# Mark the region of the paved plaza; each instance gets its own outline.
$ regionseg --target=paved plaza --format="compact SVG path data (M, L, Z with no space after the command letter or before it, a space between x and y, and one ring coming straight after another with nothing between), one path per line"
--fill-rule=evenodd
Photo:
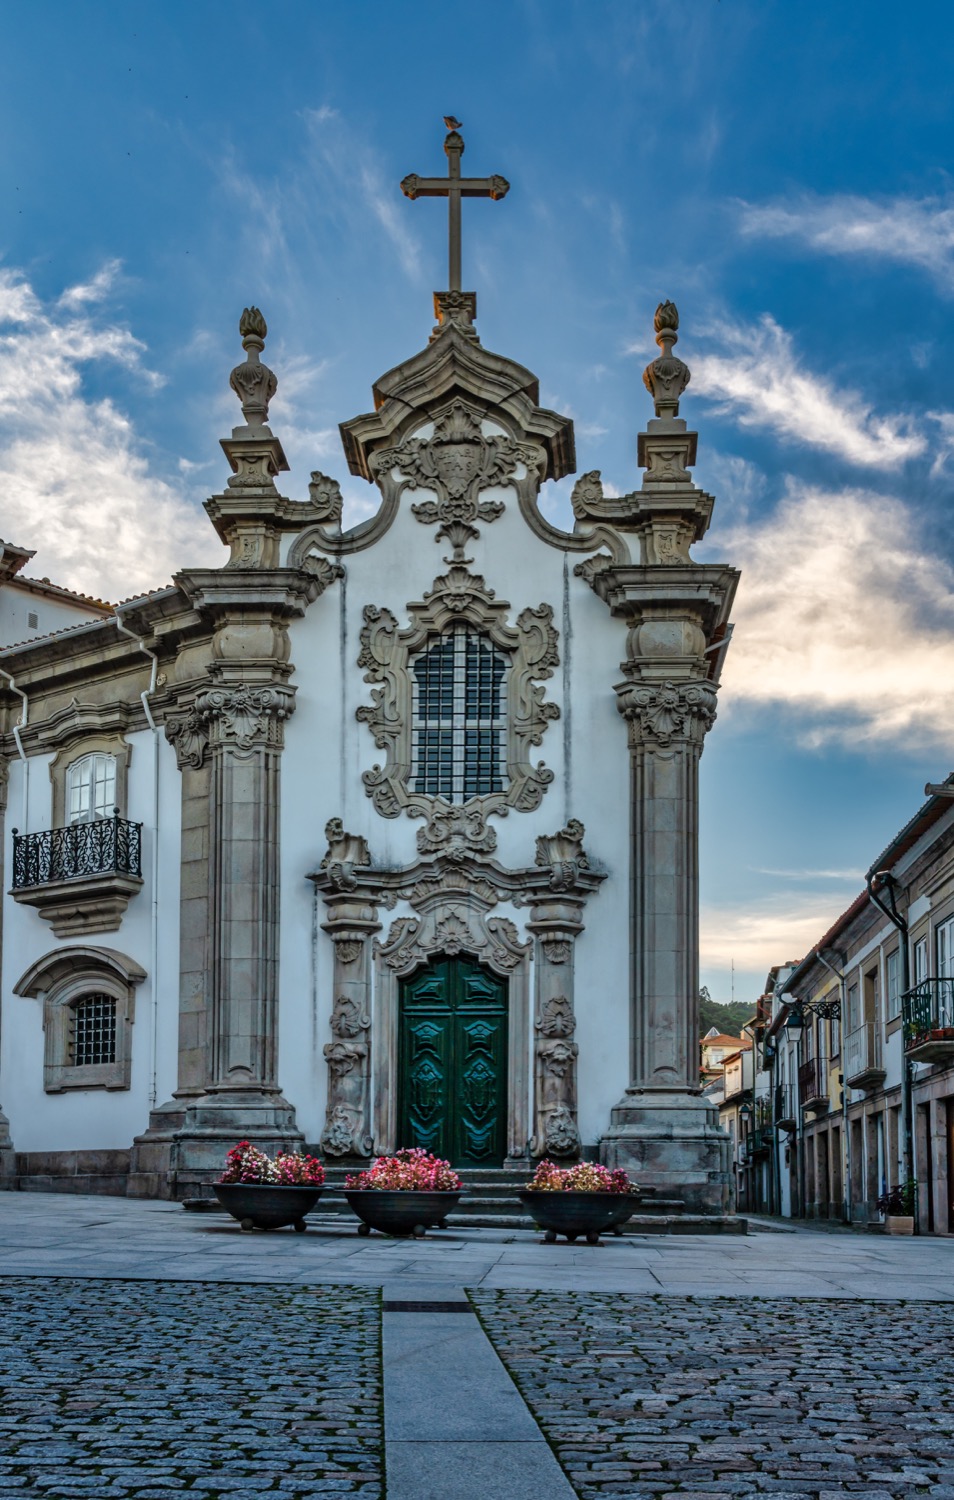
M954 1242L763 1227L745 1237L638 1237L608 1240L602 1247L546 1245L528 1231L446 1231L419 1242L357 1237L348 1221L321 1221L307 1233L244 1234L227 1218L154 1202L6 1193L0 1201L0 1500L83 1496L90 1500L360 1495L391 1500L583 1500L687 1500L784 1495L790 1500L954 1498Z

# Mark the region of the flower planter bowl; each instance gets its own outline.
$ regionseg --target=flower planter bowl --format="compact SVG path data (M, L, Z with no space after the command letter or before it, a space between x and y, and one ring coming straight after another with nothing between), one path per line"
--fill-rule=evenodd
M461 1197L461 1191L385 1190L372 1189L345 1189L345 1196L349 1205L362 1222L357 1233L368 1235L373 1228L390 1235L422 1237L429 1226L443 1227L446 1216L455 1208Z
M305 1217L316 1205L322 1190L320 1186L260 1184L252 1183L215 1183L214 1189L219 1200L233 1218L239 1220L242 1230L271 1229L293 1226L298 1233L306 1230Z
M546 1242L553 1242L560 1233L572 1242L583 1235L589 1244L597 1244L602 1232L611 1229L618 1230L635 1212L639 1203L639 1194L581 1191L538 1191L526 1189L520 1191L519 1197L539 1228L544 1229Z
M884 1221L884 1233L891 1235L914 1235L914 1220L913 1216L887 1214Z

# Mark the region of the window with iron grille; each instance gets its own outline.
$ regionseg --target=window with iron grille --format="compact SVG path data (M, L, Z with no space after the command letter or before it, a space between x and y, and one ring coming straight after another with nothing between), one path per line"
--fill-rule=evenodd
M112 1063L116 1062L116 999L106 993L91 993L82 996L72 1004L72 1031L70 1052L72 1065L79 1067Z
M411 791L459 804L477 796L503 791L507 783L507 720L506 681L510 657L479 632L460 622L441 634L431 636L412 664L413 701Z

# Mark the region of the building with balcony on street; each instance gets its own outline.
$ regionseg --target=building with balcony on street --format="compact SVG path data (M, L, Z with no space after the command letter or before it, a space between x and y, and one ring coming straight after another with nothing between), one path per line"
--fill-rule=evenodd
M862 1228L884 1222L877 1202L890 1189L915 1183L917 1229L923 1233L954 1234L954 778L929 789L926 802L870 866L864 889L800 962L769 977L771 1015L755 1065L755 1078L766 1073L778 1123L773 1144L778 1211L810 1218L840 1219Z

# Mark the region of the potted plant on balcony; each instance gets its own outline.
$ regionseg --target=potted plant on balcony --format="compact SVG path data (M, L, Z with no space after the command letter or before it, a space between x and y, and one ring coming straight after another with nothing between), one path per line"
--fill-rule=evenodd
M913 1235L916 1197L916 1181L910 1178L906 1183L889 1188L877 1199L876 1207L884 1216L884 1232L893 1235Z
M461 1196L462 1182L449 1163L419 1148L403 1148L393 1155L378 1157L369 1169L345 1178L345 1198L362 1222L358 1227L358 1234L368 1235L373 1228L388 1234L423 1237L429 1226L444 1227L446 1216L455 1207Z
M223 1177L213 1186L218 1199L244 1230L281 1228L292 1225L298 1233L306 1230L305 1216L317 1203L324 1181L324 1169L319 1159L298 1153L279 1153L273 1158L247 1141L242 1141L228 1152Z
M552 1244L561 1233L571 1242L584 1235L588 1244L598 1244L601 1232L611 1228L618 1231L636 1210L639 1200L639 1188L622 1169L611 1171L597 1164L584 1162L568 1168L561 1168L547 1158L539 1163L533 1179L518 1195L538 1226L544 1230L544 1240Z

